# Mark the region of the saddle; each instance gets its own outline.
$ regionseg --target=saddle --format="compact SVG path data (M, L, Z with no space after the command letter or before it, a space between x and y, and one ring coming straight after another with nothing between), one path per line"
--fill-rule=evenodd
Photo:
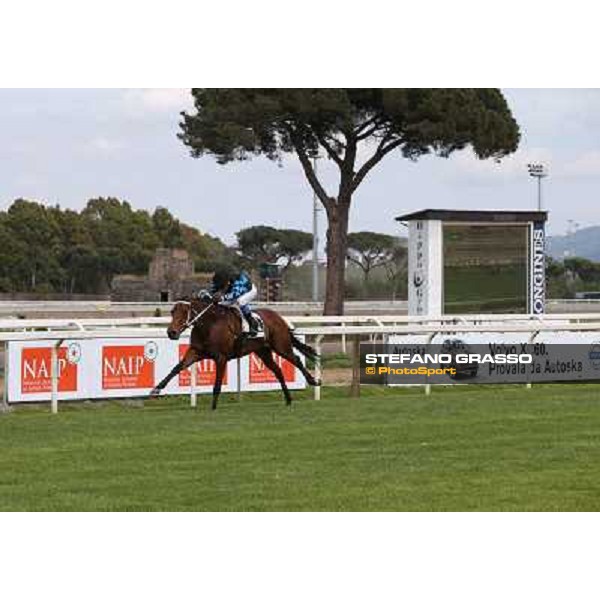
M225 308L229 308L235 312L240 320L242 332L242 337L246 337L250 330L249 324L239 308L235 306L225 306ZM257 327L256 335L250 339L258 339L264 337L264 323L262 317L256 312L252 310L251 315Z

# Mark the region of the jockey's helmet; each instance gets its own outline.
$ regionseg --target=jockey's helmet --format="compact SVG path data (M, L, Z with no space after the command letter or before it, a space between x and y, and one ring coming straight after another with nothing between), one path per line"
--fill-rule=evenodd
M237 274L233 268L229 266L224 266L216 269L213 278L213 286L218 290L222 290L228 287L229 284L236 278Z

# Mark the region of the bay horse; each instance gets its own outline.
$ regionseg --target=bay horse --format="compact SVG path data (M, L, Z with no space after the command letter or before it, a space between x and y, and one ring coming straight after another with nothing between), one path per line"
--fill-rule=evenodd
M256 311L263 321L264 336L256 338L243 335L241 315L237 309L221 305L211 299L191 298L176 301L171 311L171 322L167 329L167 335L172 340L178 340L183 332L191 327L190 346L183 358L151 392L152 396L159 395L172 378L198 361L207 358L215 361L216 372L211 409L216 409L228 361L253 353L261 359L266 367L272 371L281 386L287 406L291 404L292 398L280 367L273 357L273 353L290 362L301 371L308 383L313 386L321 385L305 367L300 357L294 352L294 348L307 357L315 360L318 356L314 349L297 338L286 321L273 310L261 309Z

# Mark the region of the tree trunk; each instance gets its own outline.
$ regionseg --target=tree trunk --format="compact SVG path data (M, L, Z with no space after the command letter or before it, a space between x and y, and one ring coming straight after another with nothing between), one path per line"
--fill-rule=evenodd
M345 276L346 258L348 243L348 223L350 202L338 202L328 212L327 248L326 296L324 311L324 315L344 315Z

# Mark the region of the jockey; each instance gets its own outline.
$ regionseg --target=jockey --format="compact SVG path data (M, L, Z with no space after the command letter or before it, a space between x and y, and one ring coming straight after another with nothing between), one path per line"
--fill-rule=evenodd
M246 272L230 268L223 268L215 271L210 292L214 296L220 297L220 303L226 306L230 306L239 310L249 325L248 337L255 337L258 333L258 324L252 314L250 303L257 295L257 289Z

